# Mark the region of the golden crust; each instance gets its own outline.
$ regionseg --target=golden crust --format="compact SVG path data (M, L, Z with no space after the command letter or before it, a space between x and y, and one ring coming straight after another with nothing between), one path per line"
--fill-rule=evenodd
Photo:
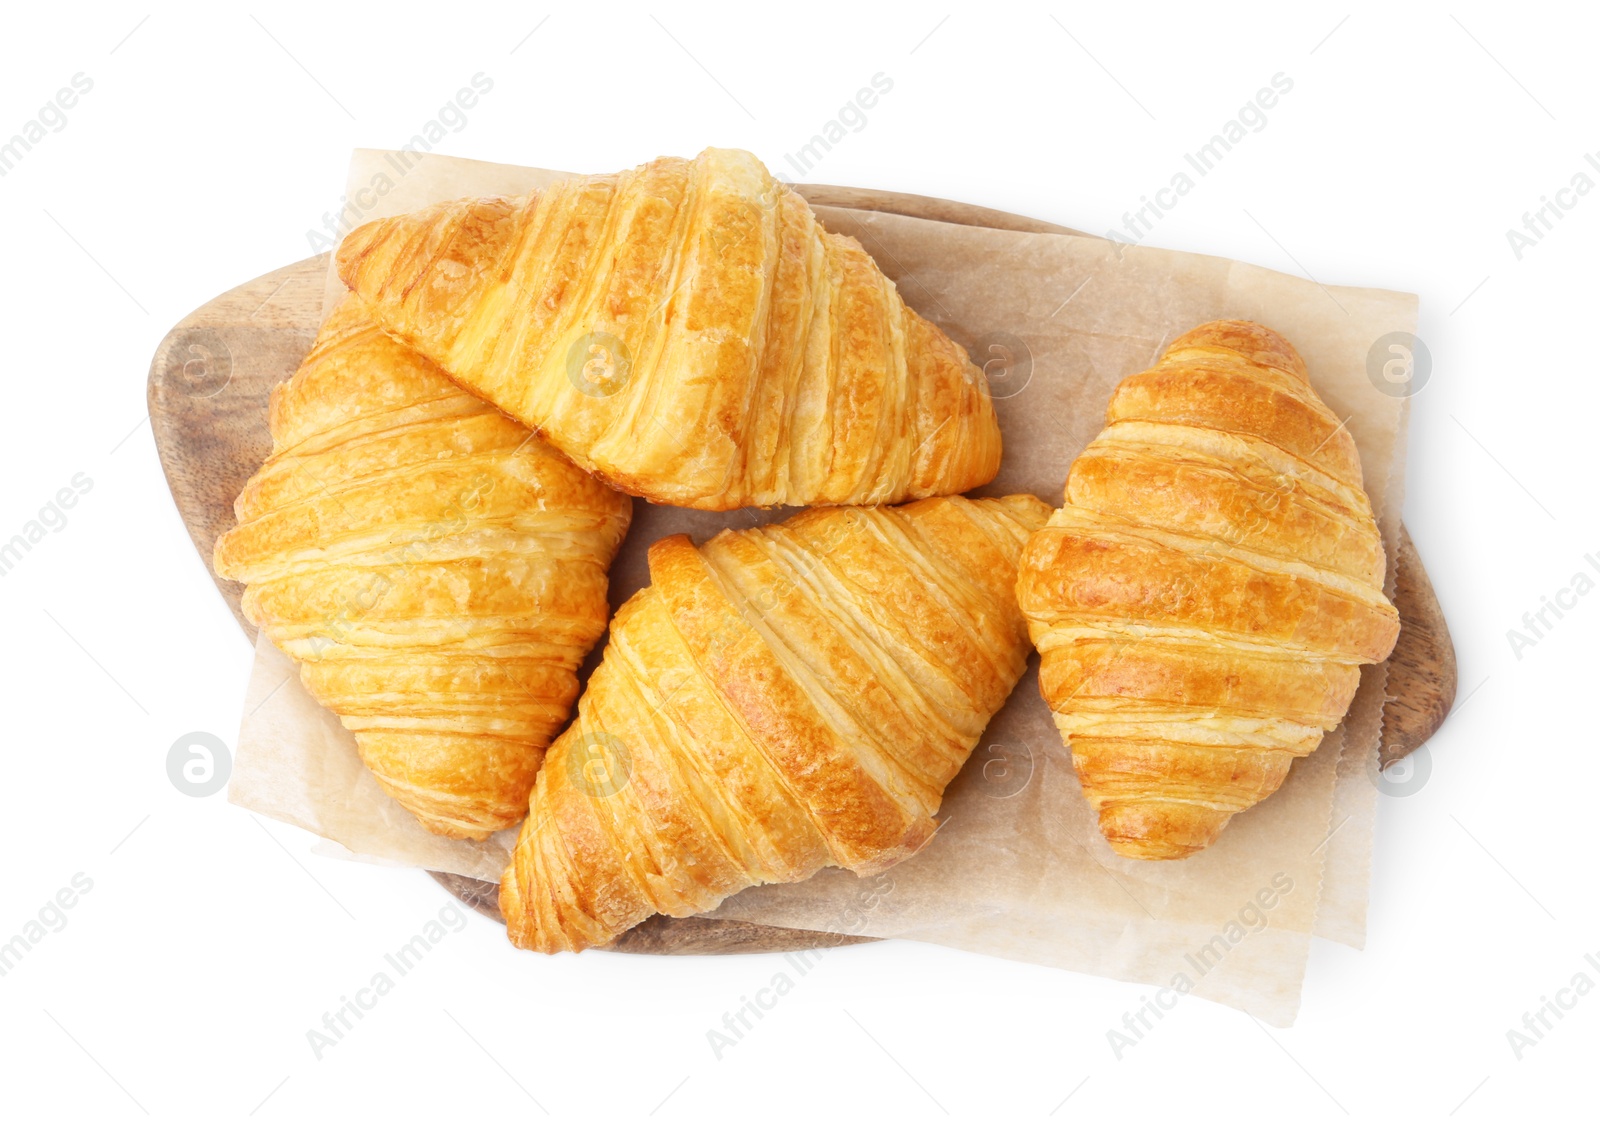
M872 874L917 851L931 837L942 794L1025 669L1029 644L1012 590L1023 542L1049 515L1048 505L1026 495L997 499L939 498L897 507L817 509L760 529L723 532L697 549L681 534L650 547L651 583L617 611L603 660L589 682L573 725L551 746L511 863L502 880L500 902L513 943L546 952L603 944L653 913L694 915L750 884L799 880L830 864Z
M989 481L999 470L1001 438L983 374L947 336L906 307L895 288L855 240L824 231L804 200L777 181L748 152L708 149L692 161L664 157L625 173L563 181L529 197L454 201L365 225L346 238L337 255L341 278L370 301L385 327L442 366L454 379L534 429L580 465L620 490L661 503L711 510L783 504L883 503L962 492Z
M1398 634L1398 615L1381 590L1385 561L1353 440L1311 387L1303 361L1283 337L1250 322L1213 322L1179 337L1152 369L1123 380L1111 399L1106 428L1072 465L1062 508L1029 540L1019 570L1017 597L1041 656L1041 685L1106 837L1119 853L1135 858L1178 859L1213 843L1231 817L1279 788L1295 757L1310 753L1341 720L1359 684L1360 665L1386 659Z
M351 294L334 310L297 374L273 391L270 414L274 450L235 502L238 522L215 546L216 573L247 583L242 608L279 648L300 662L304 685L355 734L361 755L381 784L431 831L476 840L519 821L545 748L566 719L577 692L576 669L605 629L607 570L627 528L632 503L599 484L523 428L451 383L435 366L379 329L360 298Z

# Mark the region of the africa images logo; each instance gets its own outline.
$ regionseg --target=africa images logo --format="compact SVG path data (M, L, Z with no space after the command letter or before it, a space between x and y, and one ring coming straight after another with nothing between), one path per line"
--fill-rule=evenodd
M323 230L308 229L305 234L313 254L335 249L343 238L362 223L397 186L448 133L459 133L469 124L469 113L494 87L494 79L480 71L473 75L468 86L461 87L400 149L385 156L386 168L374 173L366 184L341 197L338 211L323 214Z
M1585 569L1581 568L1572 575L1567 585L1556 590L1554 596L1541 594L1536 609L1524 613L1520 627L1508 629L1506 634L1515 658L1520 661L1526 651L1536 647L1568 614L1576 609L1580 600L1596 588L1595 576L1600 576L1600 558L1594 553L1584 554ZM1593 576L1587 569L1595 570Z
M35 117L24 123L10 139L0 143L0 177L7 175L39 144L51 133L60 133L68 124L68 111L75 108L80 98L94 88L94 80L81 71L70 78L70 85L61 87L52 98L39 109Z

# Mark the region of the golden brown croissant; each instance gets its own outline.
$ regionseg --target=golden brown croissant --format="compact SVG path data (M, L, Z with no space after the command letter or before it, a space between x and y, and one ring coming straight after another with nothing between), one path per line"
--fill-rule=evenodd
M1289 342L1261 325L1237 321L1208 323L1176 339L1153 368L1123 380L1111 399L1107 427L1071 466L1063 507L1029 541L1019 571L1018 598L1042 658L1041 685L1107 840L1120 855L1144 859L1180 859L1211 844L1232 816L1277 791L1296 757L1310 753L1341 720L1358 686L1361 665L1386 659L1398 635L1398 615L1382 592L1385 560L1354 441L1310 385L1304 363Z
M530 196L455 201L361 226L344 241L337 256L340 276L371 303L385 327L442 366L454 379L528 425L586 469L628 494L707 511L780 504L881 503L962 492L991 480L1000 466L1001 440L984 376L946 335L905 306L893 284L854 239L824 232L807 203L743 151L708 149L692 161L666 157L621 174L566 180Z
M351 295L333 312L296 375L272 391L270 418L274 451L235 502L238 522L214 547L217 574L246 582L243 610L300 668L305 687L355 733L361 756L383 787L432 831L477 840L520 819L544 750L565 721L577 692L576 669L606 628L607 569L628 527L631 501L605 488L520 426L451 383L435 366L377 328L359 297Z
M1050 507L1030 495L996 499L940 498L897 507L817 509L763 529L722 532L698 549L680 534L650 548L651 583L618 609L604 655L579 704L578 718L549 750L499 899L512 941L548 953L606 943L653 913L690 916L753 884L799 880L830 864L871 875L914 853L931 837L942 794L1025 669L1029 642L1012 590L1023 541L1046 520Z

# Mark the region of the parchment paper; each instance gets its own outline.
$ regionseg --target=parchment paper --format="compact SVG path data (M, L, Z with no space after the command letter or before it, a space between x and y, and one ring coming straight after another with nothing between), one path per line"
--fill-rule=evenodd
M920 855L869 881L832 868L801 884L750 889L725 902L713 915L770 924L914 939L1191 992L1286 1026L1296 1014L1312 933L1360 946L1364 933L1376 795L1373 781L1387 665L1368 668L1345 724L1295 767L1281 791L1233 820L1216 845L1183 862L1123 860L1104 843L1037 686L1037 658L945 797L940 832ZM858 237L913 307L963 343L989 374L1007 450L1000 476L977 494L1031 492L1057 506L1070 462L1101 429L1110 392L1124 376L1149 366L1169 339L1211 318L1252 318L1283 332L1304 355L1317 390L1354 436L1390 557L1391 592L1402 498L1406 400L1382 393L1368 374L1368 352L1382 335L1415 330L1415 295L1323 285L1243 263L1081 237L1003 232L846 209L818 207L828 228ZM361 856L497 880L513 834L473 846L430 835L380 790L360 765L352 736L303 692L290 661L262 642L243 721L230 800L310 829ZM346 196L365 203L356 223L457 196L525 192L564 174L432 156L357 150ZM701 540L722 528L779 520L785 511L710 514L636 503L634 524L611 577L613 608L647 581L644 550L657 538L682 530Z

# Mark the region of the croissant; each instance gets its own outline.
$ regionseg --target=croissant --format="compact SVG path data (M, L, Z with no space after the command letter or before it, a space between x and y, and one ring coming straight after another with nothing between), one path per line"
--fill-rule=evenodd
M245 582L243 610L299 667L306 689L354 732L361 756L383 787L431 831L476 840L519 821L545 748L564 723L578 690L575 671L606 628L608 567L629 524L631 501L598 483L520 426L455 386L432 364L379 330L359 297L349 296L333 311L300 369L271 396L272 454L244 487L235 505L238 525L217 540L214 557L217 575Z
M621 174L565 180L528 196L455 201L363 225L344 240L336 260L343 281L369 300L385 327L442 366L454 379L530 427L584 468L622 491L657 502L712 511L781 504L882 503L961 492L988 482L1000 467L1001 439L984 375L944 333L912 311L856 240L824 231L807 203L743 151L708 149L693 161L666 157Z
M1176 339L1153 368L1125 379L1112 396L1105 428L1071 466L1062 508L1030 539L1020 565L1016 594L1042 658L1040 683L1106 839L1117 853L1137 859L1181 859L1213 843L1231 817L1277 791L1296 757L1310 753L1341 720L1358 686L1361 664L1385 660L1398 637L1398 615L1382 591L1385 560L1354 441L1312 388L1299 353L1277 333L1251 322L1225 321L1203 325Z
M692 916L751 884L797 881L830 864L871 875L916 852L932 836L941 796L1020 677L1031 649L1012 590L1023 542L1049 515L1049 506L1030 495L995 499L940 498L891 507L811 510L778 525L719 534L697 550L682 534L659 541L649 551L651 583L618 609L604 655L579 704L577 719L550 748L499 895L514 944L550 953L606 943L653 913Z

